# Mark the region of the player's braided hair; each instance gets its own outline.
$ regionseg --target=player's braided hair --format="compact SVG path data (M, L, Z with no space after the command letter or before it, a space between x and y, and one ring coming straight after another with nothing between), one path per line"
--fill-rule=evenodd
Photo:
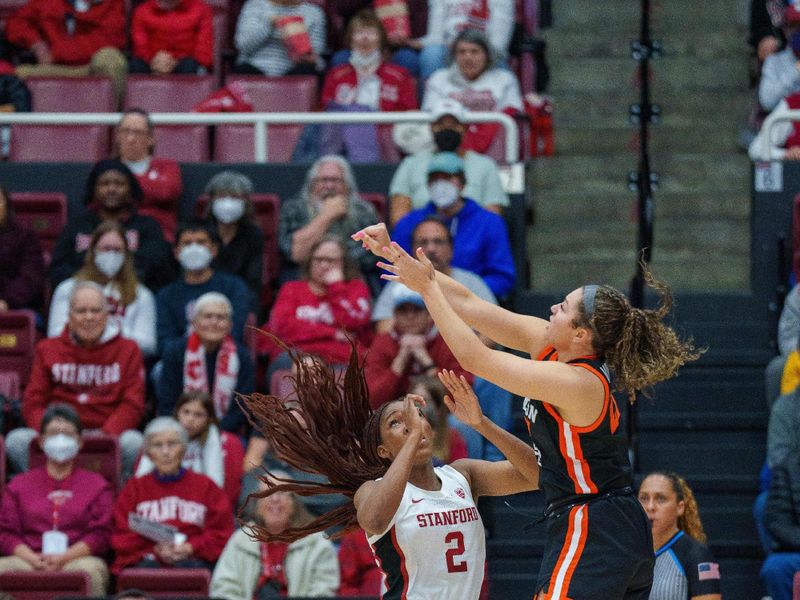
M636 393L674 375L680 366L697 359L705 350L695 348L691 339L681 340L672 328L662 322L672 308L672 295L668 286L654 278L645 266L644 273L646 284L658 294L660 301L657 309L642 309L633 307L623 293L608 285L598 286L595 293L593 311L588 315L583 299L578 306L578 316L572 324L576 327L586 327L591 330L593 346L598 355L604 358L612 371L617 389L628 392L632 403Z
M673 490L677 497L678 502L684 501L684 513L678 518L678 528L697 541L704 544L706 543L707 537L704 531L700 517L698 505L691 489L683 477L673 472L667 472L655 471L646 476L661 476L668 480Z
M280 341L275 340L289 352L296 370L293 382L297 397L296 402L288 403L274 396L255 393L240 398L252 423L272 444L276 453L291 466L305 472L322 474L329 479L327 483L301 481L264 472L259 478L267 488L249 495L248 501L264 498L281 491L293 492L301 497L328 494L343 494L348 502L298 527L291 527L279 534L271 534L257 524L251 526L251 533L260 540L291 541L341 524L340 535L357 527L356 512L352 501L356 491L365 482L383 476L390 463L378 456L377 447L380 443L380 419L387 404L374 412L370 410L363 366L359 361L354 345L341 385L334 370L320 359L286 348Z

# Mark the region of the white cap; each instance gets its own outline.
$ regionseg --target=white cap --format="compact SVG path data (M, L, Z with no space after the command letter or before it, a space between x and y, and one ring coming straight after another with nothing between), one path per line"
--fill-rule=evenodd
M450 98L444 98L436 103L432 108L431 113L435 122L446 115L450 115L460 122L464 122L465 118L465 110L463 105L459 102Z

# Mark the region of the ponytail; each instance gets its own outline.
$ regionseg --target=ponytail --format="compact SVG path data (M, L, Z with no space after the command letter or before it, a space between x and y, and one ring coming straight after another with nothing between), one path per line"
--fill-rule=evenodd
M698 358L705 350L695 348L691 339L681 340L673 329L662 322L672 308L672 295L667 285L655 279L645 267L645 281L660 297L659 307L655 309L634 308L623 294L611 286L585 286L584 298L578 308L578 316L574 325L587 327L591 330L593 348L598 355L604 358L613 373L617 389L627 391L633 403L636 393L674 375L681 365ZM591 303L587 302L586 296L591 296Z

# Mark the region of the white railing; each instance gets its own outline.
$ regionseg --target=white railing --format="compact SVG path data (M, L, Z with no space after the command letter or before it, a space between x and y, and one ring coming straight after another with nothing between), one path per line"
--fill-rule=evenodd
M362 113L332 112L218 113L151 113L150 117L154 124L195 125L252 124L254 131L254 162L267 163L268 137L267 124L343 124L364 123L387 124L414 122L431 122L431 113L419 111L403 112L366 112ZM116 125L121 117L121 113L0 113L0 125L10 124L43 125ZM468 123L498 123L505 129L505 159L508 164L519 162L519 141L517 124L511 116L498 112L467 112L464 120Z

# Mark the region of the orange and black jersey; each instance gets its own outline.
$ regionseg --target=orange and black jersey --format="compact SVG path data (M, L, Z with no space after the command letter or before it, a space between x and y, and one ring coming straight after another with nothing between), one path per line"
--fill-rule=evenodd
M569 361L567 365L588 370L599 378L604 388L604 398L601 413L595 422L585 427L575 427L563 420L554 406L534 399L525 398L523 405L525 420L537 457L540 468L540 487L544 492L547 505L568 503L572 500L580 501L581 496L601 494L632 485L631 466L628 458L626 438L624 428L620 427L620 411L610 391L610 373L606 364L593 355ZM555 362L558 358L557 351L550 345L536 359Z

